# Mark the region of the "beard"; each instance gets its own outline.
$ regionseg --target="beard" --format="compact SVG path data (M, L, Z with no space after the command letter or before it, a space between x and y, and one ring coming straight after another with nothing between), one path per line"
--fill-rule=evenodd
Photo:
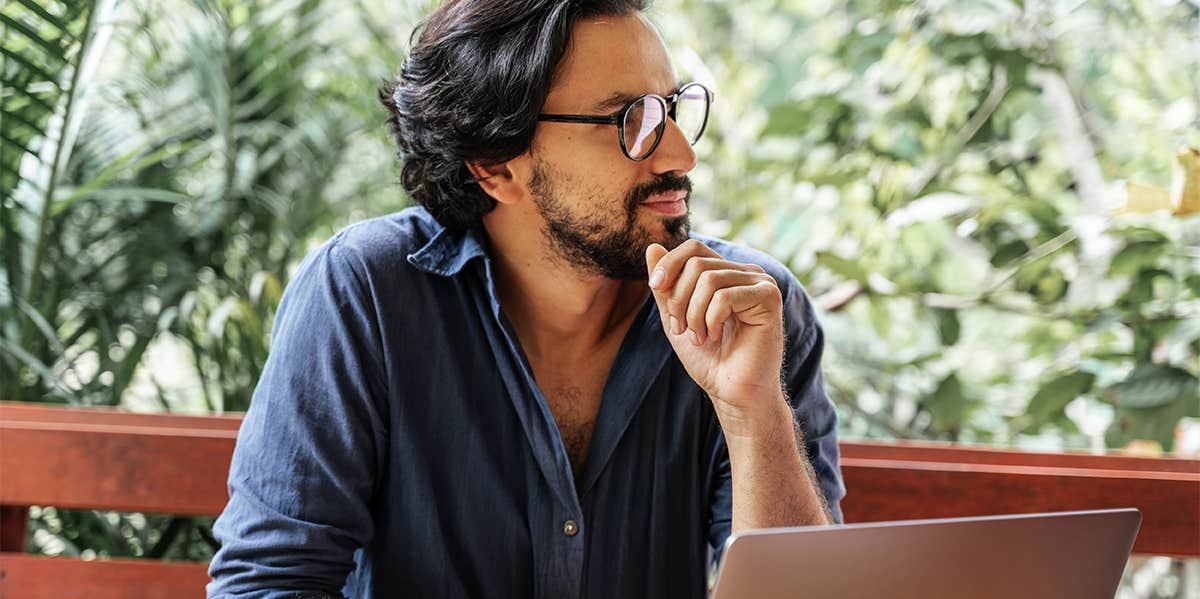
M544 234L550 255L585 275L598 275L613 279L632 280L647 280L645 250L651 243L660 243L670 251L688 239L690 213L675 217L658 217L663 223L663 233L653 232L638 222L637 212L639 204L654 195L672 191L686 191L685 203L689 202L692 185L688 177L663 175L634 187L618 203L596 191L584 192L582 186L572 185L569 177L552 172L542 161L535 161L530 186L535 206L545 221ZM592 211L580 210L572 211L564 199L569 194L590 196L584 205L592 207ZM617 214L607 207L616 205L619 209Z

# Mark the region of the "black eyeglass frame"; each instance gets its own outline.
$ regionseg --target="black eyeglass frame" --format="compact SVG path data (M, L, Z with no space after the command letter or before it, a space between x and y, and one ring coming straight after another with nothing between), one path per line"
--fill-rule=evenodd
M651 97L660 102L666 115L675 121L677 99L690 89L698 88L704 91L706 100L704 118L694 138L689 141L689 145L694 145L702 136L707 124L713 97L712 91L699 82L690 82L682 86L675 92L665 98L653 93L644 94L632 100L622 108L608 115L548 114L539 114L537 120L551 122L616 125L619 142L624 155L631 160L639 162L649 158L657 148L664 136L666 124L666 118L656 127L656 139L644 156L637 158L630 155L625 136L625 121L627 114L638 102Z

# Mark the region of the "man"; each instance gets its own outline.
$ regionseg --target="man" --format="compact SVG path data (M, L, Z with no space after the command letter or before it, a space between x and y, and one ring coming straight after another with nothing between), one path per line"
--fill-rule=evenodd
M421 207L349 227L307 258L284 296L274 330L273 348L240 433L230 475L231 501L214 528L223 545L211 563L210 597L704 597L710 562L732 530L838 522L843 491L837 461L835 413L821 386L822 334L802 288L781 264L758 252L688 233L692 145L703 131L711 95L700 85L680 85L663 44L637 0L451 0L429 16L394 88L383 93L403 161L402 184Z

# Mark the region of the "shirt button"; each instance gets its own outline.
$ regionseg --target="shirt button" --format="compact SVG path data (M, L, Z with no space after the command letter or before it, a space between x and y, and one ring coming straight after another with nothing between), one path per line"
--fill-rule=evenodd
M563 533L568 536L574 536L579 532L579 527L576 521L572 520L566 520L563 525Z

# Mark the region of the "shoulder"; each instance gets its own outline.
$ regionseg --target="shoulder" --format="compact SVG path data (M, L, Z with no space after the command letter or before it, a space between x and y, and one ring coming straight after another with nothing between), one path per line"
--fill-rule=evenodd
M367 220L348 226L308 253L290 278L284 297L285 304L291 298L320 296L335 300L339 304L367 304L382 295L390 295L398 289L411 288L424 274L409 263L408 256L423 247L441 229L423 209L411 208L399 212Z
M370 266L401 264L407 265L407 256L421 249L442 229L423 208L413 207L395 213L370 219L353 224L336 233L325 245L328 253L337 254Z
M424 247L442 229L423 208L416 207L355 223L341 230L308 254L300 266L298 274L314 269L325 270L339 278L352 276L363 284L382 277L392 280L418 274L408 260L408 256Z

